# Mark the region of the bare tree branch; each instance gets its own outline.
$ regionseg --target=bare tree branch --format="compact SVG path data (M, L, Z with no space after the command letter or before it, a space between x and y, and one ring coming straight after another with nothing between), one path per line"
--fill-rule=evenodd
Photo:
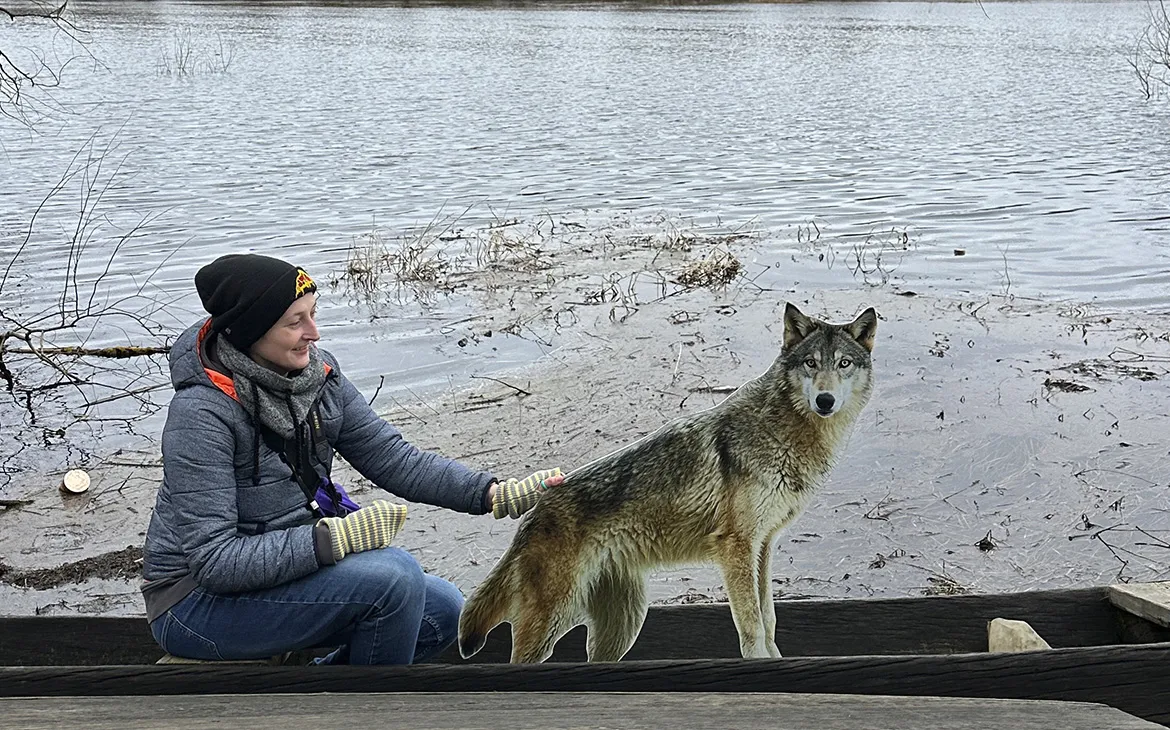
M1165 0L1147 0L1147 26L1138 38L1132 55L1127 61L1134 72L1145 99L1151 99L1158 90L1170 88L1170 11Z
M42 119L64 111L53 95L52 90L60 85L64 71L70 62L81 53L87 53L85 33L71 21L67 0L58 4L35 0L9 0L0 6L0 18L29 29L29 34L40 38L38 43L18 48L0 47L0 115L6 116L30 127ZM71 48L67 58L62 59L51 53L52 39L63 35L69 42ZM48 39L39 36L46 27L49 31Z
M74 438L74 430L86 429L96 437L114 430L136 437L135 424L161 407L153 395L168 386L165 358L175 329L163 322L176 295L165 295L151 280L175 251L171 250L145 272L128 272L122 262L124 252L146 234L155 217L149 214L129 225L116 226L102 209L106 195L122 172L123 158L117 157L114 142L103 144L91 136L34 211L9 260L0 262L0 294L6 304L0 314L0 418L7 426L0 433L0 488L24 469L43 469L45 458L60 460L85 450L85 440ZM72 211L53 202L64 195L79 201Z

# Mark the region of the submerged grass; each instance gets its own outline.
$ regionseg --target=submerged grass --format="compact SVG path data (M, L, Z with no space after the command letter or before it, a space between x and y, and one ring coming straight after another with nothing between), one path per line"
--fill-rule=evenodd
M333 278L334 285L343 285L350 294L369 301L387 294L430 300L436 293L451 292L478 280L478 288L494 291L532 284L534 274L552 282L562 277L551 274L553 268L568 261L603 254L607 261L625 260L640 252L651 254L649 263L622 263L624 270L603 275L576 273L585 278L581 304L611 304L614 308L614 319L623 320L637 309L639 288L652 287L658 297L666 296L672 286L683 289L726 286L742 273L744 265L729 247L757 237L753 229L698 225L688 220L659 214L647 220L610 219L597 226L547 213L527 220L494 218L491 222L474 229L455 229L462 215L443 220L437 217L424 228L394 236L378 226L352 241L343 272Z
M743 271L744 267L739 258L729 251L726 247L721 245L699 259L688 262L677 275L677 282L687 288L712 287L726 286L736 279Z

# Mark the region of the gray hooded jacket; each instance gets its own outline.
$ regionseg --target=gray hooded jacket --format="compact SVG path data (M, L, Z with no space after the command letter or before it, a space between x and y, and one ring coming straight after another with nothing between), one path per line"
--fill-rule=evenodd
M170 403L162 438L164 474L146 536L143 591L149 620L154 620L198 586L211 593L235 593L264 589L301 578L332 562L330 551L318 549L314 530L315 518L289 466L258 437L251 418L235 398L231 378L211 369L201 349L209 328L206 322L191 327L178 338L169 355L174 396ZM485 514L491 473L473 471L450 459L418 449L404 440L399 431L374 412L357 389L343 376L333 355L320 351L329 371L320 396L321 423L329 443L361 474L382 489L409 501L431 504L471 514Z

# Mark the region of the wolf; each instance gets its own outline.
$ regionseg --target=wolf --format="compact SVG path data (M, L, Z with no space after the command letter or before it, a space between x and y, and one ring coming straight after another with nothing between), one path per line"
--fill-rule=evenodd
M482 648L489 631L504 620L512 624L512 663L537 663L548 659L560 637L579 624L586 624L588 661L619 661L633 645L647 613L646 574L656 567L682 563L714 562L721 570L744 658L778 657L770 570L773 541L779 530L794 520L829 473L873 390L872 359L878 314L871 306L847 324L833 324L808 317L790 302L785 305L782 348L770 367L710 409L672 421L641 439L570 472L560 486L549 489L521 523L507 551L465 605L459 621L458 642L462 657L469 658Z

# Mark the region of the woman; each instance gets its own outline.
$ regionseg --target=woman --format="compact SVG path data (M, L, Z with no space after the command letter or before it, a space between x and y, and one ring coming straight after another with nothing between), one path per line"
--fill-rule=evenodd
M414 447L372 410L329 353L317 348L316 286L305 270L273 258L251 254L223 256L199 270L194 281L210 318L190 328L176 340L169 357L174 392L162 439L164 475L146 537L143 592L152 633L161 646L172 655L204 660L261 658L310 647L338 647L325 662L360 664L403 664L430 659L454 642L463 596L453 584L426 573L408 552L388 546L404 522L407 507L378 499L359 509L329 477L334 450L374 484L402 498L473 514L517 517L534 505L542 489L562 482L558 469L500 483L491 475Z

